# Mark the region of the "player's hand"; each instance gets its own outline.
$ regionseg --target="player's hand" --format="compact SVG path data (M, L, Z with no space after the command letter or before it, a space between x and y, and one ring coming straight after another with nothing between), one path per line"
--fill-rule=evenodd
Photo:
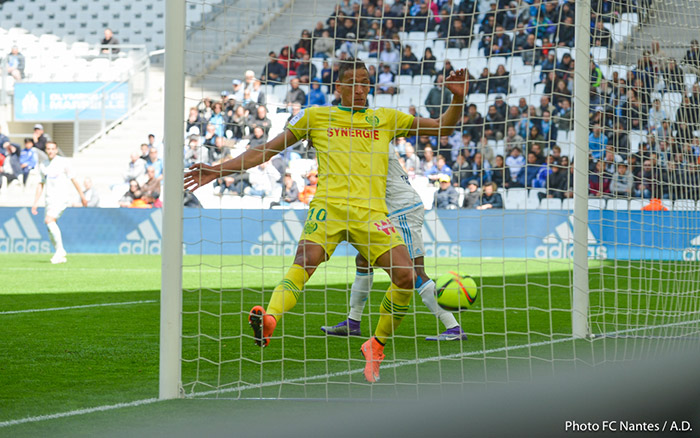
M184 182L184 189L192 192L223 175L219 166L212 166L201 163L198 163L191 166L188 172L185 173Z
M37 215L38 214L38 210L36 206L32 206L31 211L33 215Z
M88 202L86 198L84 197L81 198L81 203L83 207L87 207L88 206Z
M466 96L468 89L468 77L466 69L460 69L452 72L444 81L444 85L454 96L462 98Z

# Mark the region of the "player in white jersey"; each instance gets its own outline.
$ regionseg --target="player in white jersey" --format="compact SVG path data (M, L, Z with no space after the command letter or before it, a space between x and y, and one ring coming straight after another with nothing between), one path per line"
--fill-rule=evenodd
M56 251L50 262L55 264L67 262L66 252L63 246L61 232L56 222L71 203L68 183L72 183L79 195L83 206L87 206L87 201L74 174L70 165L69 159L58 156L58 148L55 142L49 141L46 145L46 152L48 159L39 164L41 180L36 192L34 203L32 207L32 214L36 215L39 201L45 188L45 222L50 237Z
M447 330L436 336L427 337L426 340L438 341L467 340L467 335L462 330L453 314L441 308L437 303L435 293L435 284L426 274L424 268L424 257L425 253L422 236L424 217L424 208L420 196L410 184L408 176L399 162L393 144L389 150L388 171L386 193L386 202L391 223L401 230L417 275L416 288L423 302L430 310L445 326ZM344 336L361 336L360 321L373 281L373 270L362 256L358 254L356 258L356 275L351 288L350 304L351 308L347 319L334 326L324 326L320 329L329 335Z

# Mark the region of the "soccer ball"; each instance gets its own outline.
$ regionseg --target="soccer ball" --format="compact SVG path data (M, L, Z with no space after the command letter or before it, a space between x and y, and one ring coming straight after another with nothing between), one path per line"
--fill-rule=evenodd
M451 271L438 278L436 282L436 287L437 303L444 309L450 311L463 311L468 309L476 300L478 293L477 284L470 276L466 275L463 276L455 272Z

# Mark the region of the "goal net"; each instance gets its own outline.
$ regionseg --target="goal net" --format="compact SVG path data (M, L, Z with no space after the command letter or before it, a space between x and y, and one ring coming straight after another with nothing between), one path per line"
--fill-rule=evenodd
M343 243L295 295L299 302L279 322L268 348L256 347L247 317L252 306L266 305L292 264L307 218L319 213L308 209L325 159L307 139L290 145L265 165L219 179L194 193L204 208L185 208L182 322L182 388L187 396L258 398L365 398L416 397L427 393L459 391L472 384L520 381L580 366L654 356L666 351L696 348L700 325L700 217L697 210L700 144L700 47L697 42L700 12L691 0L592 1L591 12L578 10L590 2L474 0L421 1L353 0L186 0L184 166L230 160L276 137L310 107L342 105L338 73L341 61L354 58L366 63L370 82L368 109L389 108L418 117L437 119L450 111L452 96L442 82L453 70L468 69L468 95L449 136L403 135L391 140L399 162L423 205L422 241L426 275L435 280L451 271L470 276L477 282L478 298L468 310L453 314L468 340L428 341L448 329L415 292L402 323L386 345L380 383L366 383L360 346L373 334L381 317L380 308L391 279L376 268L357 336L330 336L320 329L345 321L351 309L351 286L356 278L355 248Z

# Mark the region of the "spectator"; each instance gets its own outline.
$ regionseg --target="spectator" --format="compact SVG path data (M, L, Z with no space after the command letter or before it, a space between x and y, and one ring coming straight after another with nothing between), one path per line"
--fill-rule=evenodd
M523 157L521 148L516 146L512 149L505 162L506 166L510 169L511 179L510 187L524 187L521 185L519 185L520 175L524 170L525 164L526 166L525 158Z
M145 161L148 160L149 153L150 149L149 145L146 143L142 143L140 146L140 158Z
M424 175L427 176L433 173L433 168L437 166L437 161L433 154L433 150L431 146L426 146L423 150L423 159L421 159L419 169L417 173L420 175Z
M474 81L474 85L473 92L475 93L486 94L487 92L490 73L488 67L484 67L479 77Z
M281 205L286 205L295 202L299 202L299 191L296 183L293 179L291 173L287 172L284 177L283 189L281 197Z
M87 201L86 207L91 207L95 208L99 206L100 201L99 194L94 187L91 178L88 177L84 179L83 186L84 188L83 193ZM82 203L77 203L72 206L77 207L82 207Z
M461 187L466 189L468 181L472 180L473 176L472 167L472 163L468 161L464 154L459 154L457 157L452 169L452 182L455 187Z
M652 161L648 159L644 160L642 168L639 173L634 179L634 194L636 197L640 197L648 199L651 198L659 198L660 194L658 190L654 170L653 172Z
M679 93L685 93L685 77L683 72L674 59L669 59L667 62L663 73L665 88L666 92Z
M7 73L14 78L15 81L21 81L25 76L24 69L25 71L25 58L23 54L19 52L18 46L12 46L11 51L7 56L6 60L7 66Z
M328 30L323 30L320 38L315 39L314 46L314 58L322 58L326 59L332 57L335 49L335 44Z
M286 95L285 99L285 103L288 111L290 111L293 104L306 105L306 95L303 90L299 89L300 82L298 78L292 78L290 82L290 88Z
M429 178L433 182L438 180L441 176L445 175L451 178L452 176L452 170L446 163L444 156L438 154L437 160L437 164L426 171L425 176Z
M449 32L449 35L447 39L447 47L452 48L457 48L461 49L468 48L470 44L471 38L471 30L464 26L464 23L461 19L455 18L450 21L452 21L452 27ZM450 19L446 17L445 21L449 23Z
M551 115L550 111L546 110L542 112L542 119L540 123L541 129L541 134L543 138L545 145L550 148L556 144L558 135L558 129L551 119Z
M541 59L541 52L537 48L536 43L536 39L535 35L531 33L527 35L526 41L522 49L522 55L521 55L524 65L534 66L540 63Z
M299 79L300 83L307 84L312 81L317 79L317 70L316 66L312 64L310 60L310 56L308 53L304 53L300 62L297 68L297 76Z
M518 181L519 187L531 188L534 187L533 183L540 169L541 165L537 164L537 157L534 152L530 151L527 156L527 163L522 170L518 175Z
M505 119L507 118L509 109L509 105L505 102L503 96L499 94L495 97L494 105L501 116Z
M233 139L240 140L246 136L246 130L249 114L247 117L245 107L238 105L235 110L228 120L227 127L231 132L230 134ZM218 133L216 137L219 137Z
M510 90L509 79L509 74L506 70L504 65L500 64L497 68L495 74L489 76L488 93L501 93L508 94Z
M459 195L455 188L450 184L451 178L446 175L441 175L439 179L439 189L435 192L434 201L434 205L439 209L457 209L458 207Z
M463 119L462 125L462 129L463 133L469 133L473 139L477 139L482 137L482 131L484 123L484 120L482 116L477 110L476 104L469 104L467 109L467 113Z
M473 157L471 165L472 169L472 175L477 181L480 186L486 183L491 181L491 167L489 161L483 159L483 154L480 152L476 152Z
M318 180L317 171L313 170L308 173L307 177L308 183L303 190L299 195L299 201L300 201L308 205L313 198L316 192Z
M566 16L563 21L563 23L560 23L558 27L557 38L558 46L563 47L573 47L575 34L574 17Z
M49 140L45 134L44 130L43 125L39 124L35 124L33 131L33 138L34 146L37 150L42 152L45 156L46 144L48 140Z
M467 183L467 189L465 193L463 204L463 208L471 209L475 209L477 206L479 201L480 195L478 188L478 184L476 180L469 180Z
M376 94L387 94L392 95L396 93L395 82L395 74L392 72L389 64L384 64L382 67L382 72L378 76L377 81Z
M420 68L417 57L413 54L412 49L410 45L405 45L404 47L403 54L401 59L400 74L403 75L408 75L412 76L420 72Z
M405 150L404 165L406 172L410 175L415 175L417 170L420 165L420 161L416 154L413 146L409 142L405 146Z
M512 42L510 38L504 31L503 25L496 25L495 32L491 40L491 47L485 47L485 52L486 56L510 56L512 49Z
M526 33L523 22L519 22L516 26L515 36L513 41L514 49L513 56L522 56L524 50L526 45L529 34Z
M432 49L428 46L425 50L423 58L418 66L421 75L428 75L433 76L437 74L436 68L436 64L437 60L433 54Z
M118 46L119 44L118 40L114 36L113 31L109 28L104 29L104 37L101 42L101 53L109 55L117 55L121 50L117 47L110 47L113 46Z
M267 107L261 105L256 108L255 114L250 114L246 123L252 130L256 127L262 128L265 135L268 136L272 124L271 120L267 116Z
M184 167L187 168L197 163L206 163L210 161L208 158L206 149L202 148L199 144L199 137L194 135L189 138L188 146L184 154ZM129 164L129 171L133 171L132 167L133 161ZM145 160L142 167L145 175ZM132 153L132 161L134 157ZM134 178L139 178L139 176Z
M605 170L603 160L597 160L594 165L594 170L589 175L589 195L599 197L610 193L611 176Z
M589 146L590 154L593 158L597 160L601 159L606 148L608 143L608 139L602 132L601 126L597 124L593 126L593 130L589 136Z
M491 170L491 178L492 182L499 186L507 189L511 187L512 178L509 167L505 163L504 157L501 155L496 155L494 166Z
M378 59L382 66L387 65L389 66L392 73L397 74L400 59L400 55L398 51L394 49L393 43L390 41L385 41L383 49L381 53L379 54Z
M139 184L134 178L129 181L129 188L127 192L120 198L119 203L120 207L125 208L130 207L134 200L141 198L142 194L141 188Z
M147 175L147 179L145 183L140 187L142 193L153 192L160 192L160 184L162 176L160 178L157 176L155 166L149 165L146 170Z
M694 73L700 73L700 45L697 40L693 39L690 44L690 48L687 52L682 62L694 69Z
M492 140L499 140L503 138L505 129L505 120L496 109L495 105L490 105L486 116L484 120L484 135L487 139Z
M142 197L142 201L146 204L137 205L137 206L132 205L132 208L162 208L163 206L162 202L159 198L160 194L159 192L145 192Z
M617 169L612 178L610 185L610 192L614 195L622 197L630 197L633 191L634 185L632 174L628 170L628 164L625 162L621 162L617 164Z
M263 69L260 76L261 80L274 85L283 83L286 77L287 73L285 68L278 60L274 51L270 51L269 54L269 61Z
M145 181L146 171L146 161L140 157L138 153L135 152L130 155L130 161L127 167L126 171L124 175L124 182L128 182L132 180L141 181Z
M538 194L538 197L543 198L553 198L564 199L568 188L568 168L564 166L561 162L554 161L551 165L549 174L547 176L545 185L547 192Z
M522 150L525 144L525 140L521 136L517 134L515 126L511 125L507 129L506 135L503 140L504 140L505 150L506 154L509 155L513 149L517 147ZM504 187L503 183L498 185L501 187ZM511 107L511 109L517 108L515 107Z
M307 100L306 107L317 106L325 106L327 103L326 99L326 95L321 89L321 85L317 79L312 81Z
M269 196L273 193L278 181L281 176L275 166L271 165L269 160L261 164L248 170L250 186L244 190L245 195L264 197Z
M431 118L437 118L448 109L452 98L451 92L445 87L443 87L443 76L438 73L434 86L427 95L425 102L425 106L429 113Z
M230 159L231 156L229 148L224 146L224 137L217 137L215 140L215 147L208 150L208 157L211 164L219 164ZM261 132L263 131L259 128L258 128Z
M20 165L23 178L23 184L26 185L29 173L37 166L37 155L34 149L34 144L32 138L24 138L24 149L20 153Z
M597 47L604 47L608 48L611 47L611 35L610 31L605 28L602 20L596 21L595 28L591 32L591 45Z
M149 152L149 156L146 161L147 171L149 167L153 167L155 171L155 176L160 182L163 178L163 164L162 160L158 156L158 150L155 148L150 148Z
M554 119L559 130L566 131L570 131L573 117L573 113L571 108L571 104L570 100L564 99L560 101L560 108L554 110Z
M224 136L227 119L224 114L222 105L220 102L216 102L213 106L213 114L209 120L209 124L213 125L215 129L216 136Z
M233 175L226 176L217 180L214 185L216 191L214 194L218 196L222 196L228 194L234 196L242 196L245 189L249 187L248 178L249 174L247 173L240 173Z
M186 127L186 132L190 134L203 135L206 127L206 122L199 112L196 107L191 107L189 111ZM196 128L196 132L191 132L191 128Z
M252 148L252 147L256 147L263 146L267 141L267 137L262 127L256 125L253 129L253 135L250 141L248 146Z
M296 74L293 63L293 59L290 56L289 52L289 48L290 47L286 46L281 49L279 54L277 60L282 66L285 72L285 77L289 75L290 76L295 76Z
M477 204L476 209L480 210L493 209L500 209L504 208L503 201L501 195L497 191L497 186L494 182L489 182L483 186L483 193L481 197L477 200Z

